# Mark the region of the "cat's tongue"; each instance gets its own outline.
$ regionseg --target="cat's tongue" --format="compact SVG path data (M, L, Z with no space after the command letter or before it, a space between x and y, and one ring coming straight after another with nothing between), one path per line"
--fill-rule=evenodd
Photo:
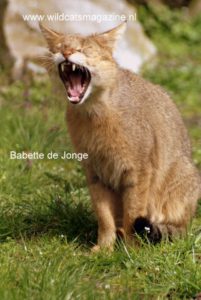
M81 76L76 74L71 74L70 77L70 84L68 90L69 95L72 99L74 101L78 101L81 99L79 98L82 93L84 89L81 83Z

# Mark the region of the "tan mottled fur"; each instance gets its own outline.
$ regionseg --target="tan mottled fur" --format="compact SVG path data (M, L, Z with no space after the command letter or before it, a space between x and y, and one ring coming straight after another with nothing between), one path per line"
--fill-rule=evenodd
M77 152L88 152L89 158L84 164L89 188L94 209L98 219L98 247L108 247L112 248L115 240L117 228L122 228L127 237L131 237L134 221L139 217L145 217L164 233L176 235L185 232L187 227L195 212L197 201L201 193L200 178L191 158L191 147L185 126L175 105L167 94L159 87L148 82L139 76L121 68L117 65L112 56L112 49L123 25L103 34L87 37L64 35L53 36L50 31L43 27L42 29L49 43L50 51L55 52L55 44L59 40L62 45L57 51L66 52L69 48L69 54L64 55L65 57L77 51L82 51L86 57L86 65L91 70L93 88L91 93L82 105L68 105L67 114L68 129L74 146Z

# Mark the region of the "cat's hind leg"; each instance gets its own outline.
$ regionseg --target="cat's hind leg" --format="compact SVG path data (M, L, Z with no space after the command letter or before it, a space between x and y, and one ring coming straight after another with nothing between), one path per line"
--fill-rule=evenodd
M180 236L186 233L187 228L195 212L198 200L201 195L201 187L200 183L201 181L197 171L193 165L188 161L183 160L172 165L161 187L155 195L155 198L148 204L148 215L144 218L137 218L134 223L133 228L134 232L142 236L146 236L152 243L158 242L163 238L167 238L171 239L177 236Z

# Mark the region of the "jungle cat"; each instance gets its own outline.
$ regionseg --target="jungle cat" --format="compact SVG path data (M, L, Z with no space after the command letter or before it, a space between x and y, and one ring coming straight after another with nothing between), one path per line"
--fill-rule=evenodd
M49 46L49 55L47 59L47 64L54 65L65 88L68 101L66 120L72 142L76 151L80 153L88 153L88 158L83 164L93 206L98 222L98 240L93 249L98 250L104 248L112 249L119 231L129 242L136 234L144 236L151 242L156 243L164 237L172 237L184 234L195 212L197 203L201 193L201 179L191 159L191 147L187 132L179 112L172 100L162 89L128 70L119 67L112 55L117 42L125 30L127 23L123 23L109 31L84 37L78 34L67 34L59 33L41 24L39 24Z

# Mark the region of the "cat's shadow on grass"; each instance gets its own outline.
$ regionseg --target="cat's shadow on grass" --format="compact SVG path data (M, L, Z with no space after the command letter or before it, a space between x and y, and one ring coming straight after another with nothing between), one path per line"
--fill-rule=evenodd
M26 213L18 211L18 213L13 212L13 216L8 219L5 214L0 215L2 225L0 231L0 239L3 243L8 237L15 239L23 238L30 239L37 236L55 236L66 237L68 242L75 241L80 245L89 247L96 242L97 234L97 223L94 215L89 206L81 202L75 203L72 201L63 200L59 197L55 197L47 206L45 210L38 207L31 207ZM22 203L20 207L24 207Z

